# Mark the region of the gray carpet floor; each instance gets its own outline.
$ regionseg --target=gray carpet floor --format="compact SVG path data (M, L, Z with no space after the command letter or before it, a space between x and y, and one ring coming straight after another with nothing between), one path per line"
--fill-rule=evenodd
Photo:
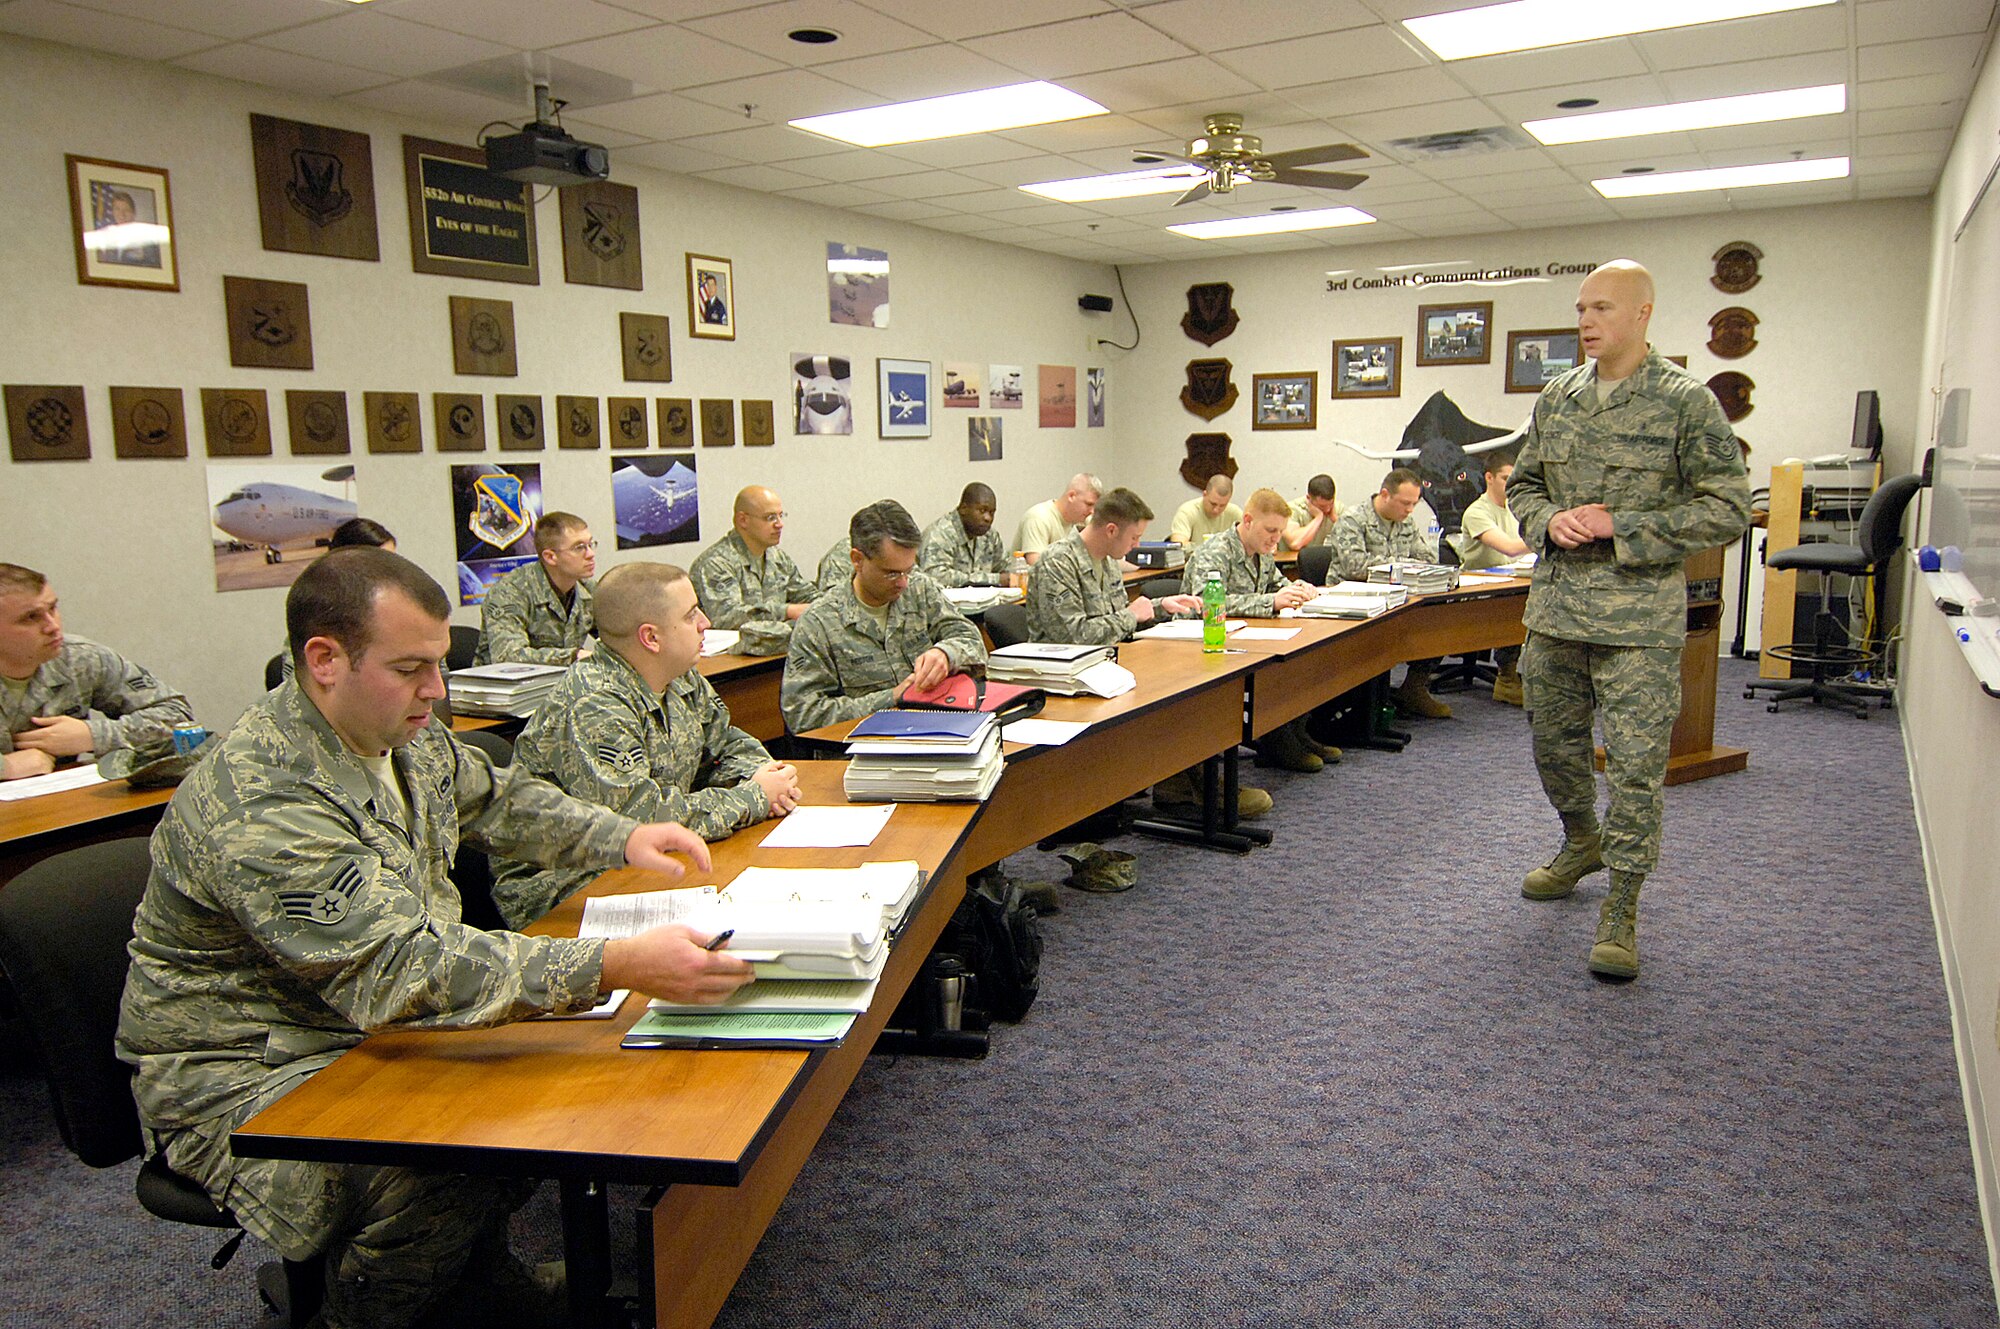
M1572 900L1535 904L1518 896L1520 874L1546 857L1559 833L1535 782L1522 712L1461 693L1453 720L1420 723L1405 754L1358 753L1318 776L1255 773L1277 795L1276 844L1245 859L1122 839L1143 860L1141 885L1122 896L1063 891L1063 912L1047 918L1043 996L1023 1024L999 1028L984 1062L871 1058L718 1321L725 1326L1223 1326L1293 1322L1387 1326L1993 1325L1996 1320L1943 992L1895 713L1860 720L1806 708L1772 716L1738 692L1751 667L1724 660L1717 740L1751 748L1750 771L1670 790L1664 859L1641 901L1642 978L1628 985L1593 980L1584 965L1605 878L1593 876ZM220 1275L205 1268L212 1238L147 1219L131 1201L129 1169L89 1173L60 1150L36 1079L13 1056L0 1080L0 1205L12 1234L0 1324L255 1325L250 1256ZM523 1248L544 1258L558 1248L548 1188L516 1223ZM1059 877L1061 861L1032 851L1009 861L1017 876Z

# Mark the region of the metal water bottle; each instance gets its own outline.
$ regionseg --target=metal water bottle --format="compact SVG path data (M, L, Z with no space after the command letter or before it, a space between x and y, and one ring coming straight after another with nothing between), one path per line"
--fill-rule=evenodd
M1225 592L1220 574L1213 572L1208 575L1201 592L1203 626L1202 633L1203 654L1218 654L1223 652L1226 636L1226 626L1224 610Z

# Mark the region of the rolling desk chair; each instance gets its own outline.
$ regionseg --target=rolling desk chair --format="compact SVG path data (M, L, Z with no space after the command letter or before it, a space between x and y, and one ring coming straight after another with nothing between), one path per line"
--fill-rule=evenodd
M1299 551L1294 573L1297 579L1315 586L1328 585L1333 551L1330 546L1316 545L1307 547Z
M19 1014L43 1065L61 1138L74 1155L93 1168L113 1167L142 1154L142 1131L132 1092L133 1069L115 1057L115 1036L129 959L126 948L151 866L148 838L136 837L103 842L57 854L23 871L0 894L0 961L18 1002ZM149 1157L136 1175L136 1196L144 1209L169 1221L234 1231L210 1263L219 1270L233 1255L244 1234L235 1216L214 1204L199 1185L173 1171L160 1155ZM324 1261L319 1259L266 1265L258 1272L259 1293L284 1325L303 1324L318 1308L324 1294Z
M462 920L466 925L489 931L506 930L506 924L499 914L492 895L494 879L489 858L485 852L462 842L447 872L461 898ZM475 730L456 735L460 742L485 752L497 768L511 765L513 746L509 739L489 730Z
M267 691L275 688L284 681L283 665L285 657L283 653L273 655L268 661L264 669L264 684Z
M1829 609L1831 576L1836 573L1869 580L1872 592L1871 624L1880 624L1883 581L1889 560L1902 545L1902 522L1908 506L1922 483L1917 475L1901 475L1883 482L1865 504L1858 522L1859 546L1824 543L1802 544L1768 555L1765 566L1774 570L1802 570L1820 574L1820 595L1813 640L1764 647L1764 654L1811 668L1810 679L1769 680L1746 684L1744 698L1751 699L1762 689L1772 693L1767 709L1775 713L1784 701L1807 698L1851 710L1866 719L1871 699L1889 705L1890 693L1882 684L1845 681L1855 670L1882 660L1882 647L1872 636L1859 647L1834 642L1833 633L1840 625Z
M1023 603L995 605L985 611L982 620L995 648L1000 648L1020 644L1030 640L1026 607Z
M451 643L446 659L447 666L454 670L465 670L473 667L482 631L477 627L453 625L449 628Z
M1137 594L1150 599L1182 594L1183 578L1179 576L1149 578L1138 586Z
M1431 680L1432 692L1460 690L1473 687L1490 688L1498 676L1498 667L1490 650L1483 650L1456 657L1454 662L1441 665ZM1438 562L1448 566L1461 566L1463 561L1453 540L1461 533L1453 530L1440 539Z

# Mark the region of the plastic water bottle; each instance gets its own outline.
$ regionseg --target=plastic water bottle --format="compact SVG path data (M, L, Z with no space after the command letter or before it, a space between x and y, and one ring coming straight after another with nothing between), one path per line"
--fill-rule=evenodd
M1427 526L1426 535L1426 544L1429 556L1428 562L1436 563L1440 561L1440 554L1441 526L1437 520L1433 519Z
M1218 654L1223 652L1226 638L1226 624L1224 610L1225 592L1220 573L1210 573L1205 581L1201 595L1203 615L1202 647L1204 654Z

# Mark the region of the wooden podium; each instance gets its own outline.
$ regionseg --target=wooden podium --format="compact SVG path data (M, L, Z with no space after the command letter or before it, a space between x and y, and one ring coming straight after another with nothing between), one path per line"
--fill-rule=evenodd
M1721 584L1724 567L1724 549L1719 547L1690 556L1684 564L1688 587L1686 640L1681 667L1682 704L1672 732L1665 784L1670 786L1747 769L1748 749L1716 746L1713 740L1722 607ZM1605 762L1601 746L1596 753L1596 765L1601 771Z

